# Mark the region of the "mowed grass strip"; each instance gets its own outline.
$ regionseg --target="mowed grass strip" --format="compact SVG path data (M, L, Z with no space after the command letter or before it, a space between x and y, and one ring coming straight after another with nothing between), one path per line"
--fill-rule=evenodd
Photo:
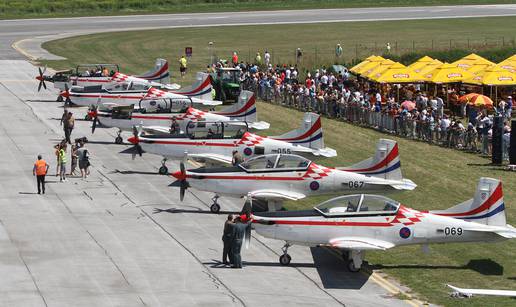
M178 29L98 34L65 39L45 44L52 52L67 57L66 61L45 62L53 68L68 68L80 63L103 62L115 62L120 64L124 72L139 73L149 69L157 56L171 60L173 81L186 85L194 79L195 71L204 69L209 58L208 41L215 41L215 54L229 58L231 50L238 50L245 61L245 54L268 48L277 57L281 56L281 51L293 51L298 46L306 49L324 46L331 47L342 41L347 55L351 53L348 46L365 41L377 41L396 40L403 41L440 39L447 40L456 38L508 36L514 34L510 25L516 21L513 17L442 20L341 23L331 24L256 26ZM411 288L429 302L451 306L465 304L476 306L514 306L514 299L489 297L475 297L466 301L449 298L446 283L469 288L489 288L516 289L516 241L489 244L485 243L451 244L431 246L430 254L424 254L419 246L398 248L384 252L367 253L366 260ZM442 209L447 208L472 197L478 180L481 176L500 178L504 184L506 211L509 223L516 225L516 174L488 165L489 160L476 155L434 146L421 142L392 137L399 142L402 167L405 176L419 184L414 192L392 194L391 197L410 207L418 209ZM327 166L344 166L368 158L373 154L377 140L391 136L333 120L323 119L324 138L327 145L336 149L340 155L336 158L316 161ZM271 129L260 134L275 135L297 127L302 117L302 113L275 105L259 103L258 110L260 119L271 123ZM190 60L190 70L185 80L177 80L177 59L186 46L192 46L195 54ZM290 209L311 207L327 197L286 203ZM327 55L326 62L331 63L334 57Z
M336 120L323 119L323 135L326 146L332 147L338 151L338 157L329 159L316 159L317 163L327 166L347 166L372 156L379 138L388 138L396 140L399 144L403 175L417 183L418 187L413 192L392 193L387 196L399 201L406 206L421 210L445 209L473 197L479 178L483 176L501 179L503 184L507 218L508 223L516 226L516 173L506 171L501 168L489 165L490 161L477 155L435 146L422 142L395 137L366 128L362 128ZM472 288L489 288L512 289L516 288L516 264L514 256L516 252L516 240L497 243L475 243L430 245L430 254L424 254L420 246L399 247L388 251L367 253L366 260L375 267L394 277L431 302L449 306L454 306L463 302L449 297L450 290L445 287L446 283ZM267 103L259 103L258 112L260 120L265 120L271 123L271 128L265 133L275 135L298 127L302 117L302 112ZM515 306L512 298L475 297L467 300L468 306ZM312 197L296 202L287 202L286 207L290 209L298 209L309 208L330 197Z
M376 44L378 53L383 53L386 42L390 42L394 52L397 45L399 52L406 52L414 47L429 48L433 44L435 49L448 48L451 40L453 46L466 47L468 43L484 49L484 43L491 43L495 40L499 43L509 44L516 36L512 25L516 23L516 17L498 17L494 18L471 18L457 19L359 22L316 24L274 25L165 29L159 30L106 33L74 37L45 43L43 47L53 53L68 58L63 61L43 61L53 68L66 69L81 63L119 63L125 73L141 73L153 66L155 58L161 57L170 60L174 81L186 84L194 79L196 71L204 71L212 53L219 58L230 59L232 52L237 50L240 60L253 62L257 51L262 55L266 49L271 53L273 63L293 64L295 60L295 48L300 47L305 52L299 67L312 69L321 65L329 65L335 63L334 49L337 42L343 46L344 55L339 62L348 62L357 57L368 57ZM178 80L178 59L184 52L185 47L193 47L193 55L189 60L189 71L185 80ZM209 41L213 42L213 48L209 48Z
M39 0L11 0L0 2L0 19L19 18L52 17L87 16L110 15L120 15L166 13L212 12L229 11L300 9L343 8L366 7L413 6L454 5L475 4L503 4L515 2L510 0L379 0L268 0L148 0L144 1L138 0L97 0L93 1L75 0L55 0L51 1Z

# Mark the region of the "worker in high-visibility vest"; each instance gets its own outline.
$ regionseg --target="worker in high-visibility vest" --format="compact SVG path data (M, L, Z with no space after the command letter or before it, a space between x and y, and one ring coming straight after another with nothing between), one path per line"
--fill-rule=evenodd
M60 182L66 181L66 164L67 160L66 149L67 149L66 142L64 145L60 147L58 154L58 159L60 174L59 172L60 178Z
M43 160L41 155L38 155L36 162L34 164L33 171L33 175L37 177L37 182L38 194L42 194L41 193L45 194L45 176L48 172L49 166L45 160Z
M183 79L186 73L187 67L187 60L185 56L184 55L179 59L180 69L180 74Z

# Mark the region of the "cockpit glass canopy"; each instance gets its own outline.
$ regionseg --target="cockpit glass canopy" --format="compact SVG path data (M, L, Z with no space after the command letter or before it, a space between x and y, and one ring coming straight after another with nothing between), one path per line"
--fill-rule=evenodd
M352 213L362 213L366 212L375 213L395 213L399 207L399 202L393 200L384 196L363 194L356 195L352 195L342 196L328 200L315 207L314 208L325 215L338 215Z
M269 155L258 156L250 159L240 164L242 168L249 171L256 170L268 170L272 169L287 170L306 170L311 161L303 157L295 155L285 154L267 154Z

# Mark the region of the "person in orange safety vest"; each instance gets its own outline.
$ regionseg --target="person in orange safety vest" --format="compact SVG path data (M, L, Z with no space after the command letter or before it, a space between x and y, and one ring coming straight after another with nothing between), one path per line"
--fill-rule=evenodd
M37 182L38 194L42 194L41 193L45 194L45 176L48 172L49 166L45 160L43 160L41 155L38 155L36 162L34 164L33 171L33 175L37 177Z

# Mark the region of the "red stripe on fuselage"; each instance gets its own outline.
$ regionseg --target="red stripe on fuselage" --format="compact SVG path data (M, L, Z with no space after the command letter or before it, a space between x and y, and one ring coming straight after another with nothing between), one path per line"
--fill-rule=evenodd
M86 94L82 94L70 93L71 98L72 97L83 98L92 98L111 99L142 99L143 95L141 96L127 96L111 94L102 95Z
M238 147L233 143L218 143L198 142L177 141L167 141L159 140L145 139L139 138L140 142L146 143L144 142L155 144L167 144L180 145L201 146L209 146L228 147Z
M368 168L362 169L348 169L347 171L357 172L361 172L372 171L379 169L386 166L387 165L398 156L398 144L396 143L394 147L388 155L381 162L374 166Z
M306 132L300 136L292 138L276 138L276 140L287 141L291 141L303 139L308 137L315 133L315 132L321 128L321 121L320 117L319 117L313 126Z
M219 175L205 175L202 173L189 173L191 174L187 174L187 178L191 178L195 179L194 177L202 176L204 180L205 179L223 179L223 180L227 179L232 180L236 179L241 180L258 180L265 181L263 180L284 181L300 181L304 180L303 177L297 177L275 176L237 176L233 175L229 176Z
M131 118L137 119L141 119L158 120L171 120L173 116L176 116L176 120L183 120L182 118L178 117L180 115L171 115L170 117L162 116L152 116L136 115L132 115Z
M380 222L358 222L336 221L311 221L289 220L266 220L271 221L277 224L289 225L312 226L353 226L376 227L389 227L394 225L390 223Z
M459 213L438 213L440 214L434 213L434 214L442 216L458 217L465 216L474 215L483 211L487 210L497 202L503 197L502 185L500 182L499 184L495 190L487 200L480 206L467 212Z

